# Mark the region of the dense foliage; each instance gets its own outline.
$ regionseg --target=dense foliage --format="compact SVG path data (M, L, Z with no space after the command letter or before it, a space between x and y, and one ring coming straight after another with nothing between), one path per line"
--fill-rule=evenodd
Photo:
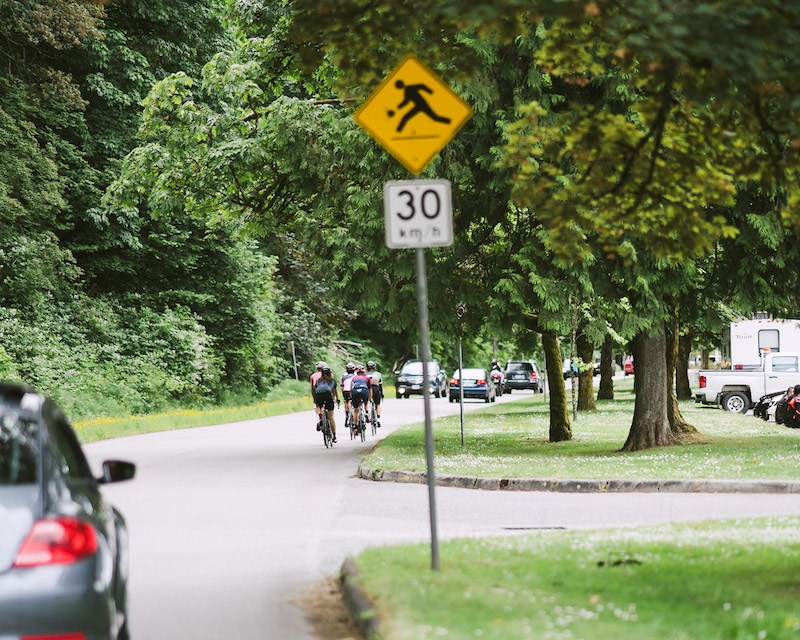
M0 124L0 210L6 229L0 240L0 373L29 381L64 399L81 398L78 414L153 410L171 402L201 402L253 397L289 371L292 344L304 378L315 359L381 358L383 369L414 353L417 340L413 252L389 251L384 244L382 185L407 175L352 121L353 110L400 57L411 49L433 65L474 108L474 116L425 172L453 182L456 231L454 246L429 252L429 287L434 356L453 367L457 331L464 335L467 362L487 361L493 354L514 359L548 350L548 371L560 378L561 357L574 340L588 356L606 340L620 349L663 350L665 368L682 335L705 344L735 315L763 309L779 316L797 316L798 227L792 214L798 200L797 62L787 54L797 44L800 9L772 0L737 5L669 0L614 2L548 0L481 3L447 0L421 11L416 3L297 0L190 0L97 3L85 0L7 1L0 9ZM677 418L664 412L642 421L637 447L666 443ZM553 400L551 439L571 437L563 390ZM658 381L655 404L666 405L671 388ZM458 301L469 311L460 323L453 313Z

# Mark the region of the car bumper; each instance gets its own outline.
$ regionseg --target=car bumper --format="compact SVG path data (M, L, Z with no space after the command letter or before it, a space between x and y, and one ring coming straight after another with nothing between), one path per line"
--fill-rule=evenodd
M520 390L524 389L537 391L539 387L538 381L534 381L526 380L528 381L518 380L506 380L505 384L505 388L510 389Z
M485 387L476 387L474 388L464 388L463 395L464 398L473 398L486 399L487 397L491 397L491 393L489 389ZM449 394L451 398L460 398L459 388L450 386Z
M110 584L106 584L98 578L96 559L69 565L59 565L10 570L0 576L0 640L16 640L22 636L40 636L66 634L84 634L85 640L109 640L109 635L117 626L115 607Z
M708 405L718 405L720 399L718 394L710 400L705 392L696 392L694 398L696 403Z

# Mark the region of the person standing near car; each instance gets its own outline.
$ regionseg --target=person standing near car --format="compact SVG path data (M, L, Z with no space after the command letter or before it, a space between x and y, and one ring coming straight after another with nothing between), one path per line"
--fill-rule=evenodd
M380 428L381 408L381 403L383 396L382 377L381 373L376 370L376 363L372 361L367 363L367 368L365 375L370 379L371 395L371 400L375 406L376 416L376 428Z

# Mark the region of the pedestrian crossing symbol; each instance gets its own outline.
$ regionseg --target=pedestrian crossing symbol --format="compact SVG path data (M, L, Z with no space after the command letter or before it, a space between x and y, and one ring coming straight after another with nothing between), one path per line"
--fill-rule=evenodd
M434 157L455 135L472 114L472 108L464 101L434 72L413 55L409 53L354 114L356 122L414 175L419 175Z

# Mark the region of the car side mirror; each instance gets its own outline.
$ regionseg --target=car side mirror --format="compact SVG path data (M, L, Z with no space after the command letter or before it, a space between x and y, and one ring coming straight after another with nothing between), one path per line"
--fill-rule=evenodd
M98 480L100 484L107 484L129 480L134 477L136 468L135 464L126 461L116 460L107 460L102 463L102 475Z

